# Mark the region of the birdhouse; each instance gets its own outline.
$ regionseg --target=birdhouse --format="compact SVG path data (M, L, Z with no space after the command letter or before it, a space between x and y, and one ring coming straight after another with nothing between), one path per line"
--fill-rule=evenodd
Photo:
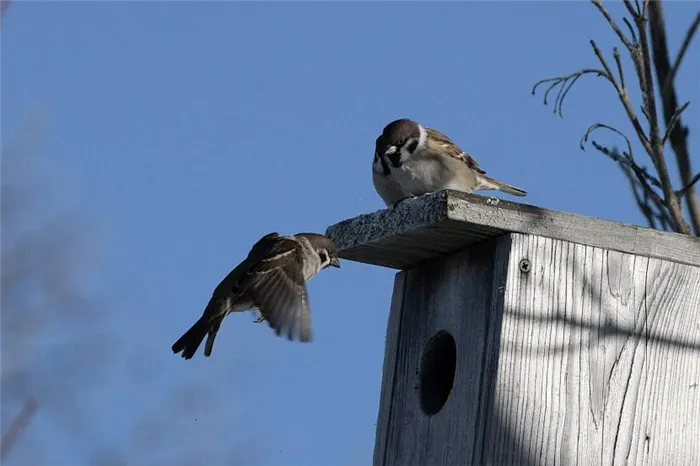
M327 235L336 243L343 259L397 269L389 315L373 465L646 465L700 465L700 239L475 195L444 191L400 202L396 207L346 220L328 228Z

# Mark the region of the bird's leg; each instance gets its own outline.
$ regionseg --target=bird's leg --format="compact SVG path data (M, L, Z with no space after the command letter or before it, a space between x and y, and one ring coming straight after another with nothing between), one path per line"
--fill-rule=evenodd
M264 322L266 320L265 316L260 313L260 316L255 319L254 322L254 323L258 324Z

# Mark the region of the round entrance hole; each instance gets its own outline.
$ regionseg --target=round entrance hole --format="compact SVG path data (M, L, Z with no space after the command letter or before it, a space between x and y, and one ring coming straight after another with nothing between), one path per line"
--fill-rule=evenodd
M453 387L456 365L456 344L451 334L444 330L439 330L426 344L421 361L419 374L420 380L420 399L421 407L426 414L431 415L438 413L446 402Z

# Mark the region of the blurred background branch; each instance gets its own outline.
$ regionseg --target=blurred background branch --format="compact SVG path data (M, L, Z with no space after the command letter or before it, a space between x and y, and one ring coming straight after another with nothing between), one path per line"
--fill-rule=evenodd
M30 395L23 408L17 416L11 421L9 426L0 439L0 460L4 460L17 442L26 428L29 424L35 413L37 408L37 401Z
M84 275L80 269L86 262L86 227L77 217L55 206L63 194L58 186L51 183L58 178L51 172L51 180L46 179L43 160L39 162L46 131L43 119L35 115L26 121L11 138L3 137L0 208L2 229L1 248L0 301L2 308L1 345L2 421L6 428L2 438L2 458L6 459L29 431L36 415L46 416L46 420L77 428L83 411L76 399L77 389L88 386L97 379L98 363L107 340L101 332L100 319L88 297L81 290Z

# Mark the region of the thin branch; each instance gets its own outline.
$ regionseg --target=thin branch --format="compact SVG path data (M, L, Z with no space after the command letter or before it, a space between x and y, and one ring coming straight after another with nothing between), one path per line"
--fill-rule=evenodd
M666 93L669 87L673 82L684 57L689 47L690 43L700 24L700 13L699 11L686 34L678 54L661 88L662 95Z
M22 410L12 421L6 432L0 440L0 460L4 460L9 453L14 447L24 431L31 421L36 411L38 405L36 401L32 396L26 401Z
M611 149L594 141L590 141L595 149L607 156L613 161L617 162L630 183L634 196L638 206L651 228L656 228L656 220L659 221L664 229L668 229L670 222L667 210L660 196L640 176L639 172L647 173L644 168L635 170L628 160L632 158L627 153L620 154L616 148Z
M635 5L633 6L631 1L629 0L623 0L623 2L628 11L633 18L637 16L639 13L639 5L638 0L635 0Z
M605 124L595 123L588 128L580 142L580 148L585 151L585 144L592 133L599 129L606 129L615 133L622 137L626 141L627 151L622 151L622 155L616 152L608 153L600 149L602 146L594 141L591 142L598 150L608 156L614 161L622 165L625 165L632 169L642 185L648 190L653 198L658 199L661 204L665 203L652 188L652 186L662 189L661 183L657 178L650 174L646 168L638 165L634 159L632 149L631 142L628 137L614 127Z
M638 43L638 39L635 31L632 25L629 20L625 17L623 17L623 21L629 30L632 38L632 42L635 47Z
M613 152L607 153L597 146L603 147L593 141L594 147L609 157L614 161L620 164L629 166L634 172L645 190L648 190L653 199L663 204L666 204L656 191L653 190L652 186L663 190L661 182L655 177L648 172L646 168L638 165L634 159L632 149L631 142L628 137L614 127L599 123L590 126L580 141L580 148L585 151L585 144L592 133L599 129L606 129L615 133L622 137L625 141L627 146L627 151L622 151L622 156L618 153Z
M639 16L640 17L646 18L648 12L650 0L643 0L641 13L640 11ZM655 1L659 1L661 0L657 0ZM638 0L634 0L637 1L638 3Z
M663 145L668 141L680 118L682 113L687 109L690 104L689 100L681 107L676 110L673 114L667 126L662 142Z
M624 73L623 68L621 62L621 58L617 47L613 47L613 54L618 70L620 81L621 88L626 92L626 85L624 77Z
M617 24L602 4L600 0L591 0L591 1L605 18L623 43L630 51L635 45L626 37Z
M623 170L630 183L632 191L639 209L647 220L649 227L653 229L657 228L656 222L657 218L650 205L649 204L649 195L642 189L639 186L634 175L629 168L625 167Z
M645 28L646 18L642 16L635 18L637 26L640 31L640 44L641 50L642 74L643 78L640 83L646 111L649 117L650 131L650 141L652 145L649 154L657 169L660 169L659 165L664 163L663 156L663 151L659 151L659 144L661 140L659 132L659 128L654 91L654 82L651 75L650 56L648 44L648 40ZM644 0L644 5L646 5L646 0Z
M700 172L699 172L691 179L690 183L680 190L676 192L677 196L680 198L688 194L693 187L695 183L697 183L700 179Z
M620 92L621 90L617 83L614 79L612 72L600 50L594 40L590 40L590 43L593 48L595 53L604 69L611 82L617 91Z
M628 181L638 207L646 219L650 228L656 228L657 214L650 203L651 201L649 194L644 190L630 167L623 164L618 164L628 180ZM610 153L616 151L616 147L611 150L606 147L598 145L594 140L593 145L597 150L605 155L610 156Z
M582 137L580 141L580 148L585 151L585 144L590 136L593 132L599 129L606 129L617 134L622 137L625 141L627 146L628 153L631 157L632 149L631 142L627 136L623 133L617 129L611 126L605 124L599 123L595 123L589 127Z
M544 93L543 104L548 106L548 99L551 91L558 86L561 86L556 96L554 103L554 113L563 118L563 104L564 100L577 80L584 75L589 74L593 74L599 77L603 77L611 82L611 77L604 70L586 68L567 75L556 77L543 79L537 82L533 87L531 92L534 96L538 87L543 84L550 83L547 89Z
M610 81L613 85L624 108L642 144L647 152L651 152L651 148L649 140L634 111L626 89L617 84L611 77ZM606 73L612 77L610 69L602 53L593 39L590 43L596 55L604 68Z

